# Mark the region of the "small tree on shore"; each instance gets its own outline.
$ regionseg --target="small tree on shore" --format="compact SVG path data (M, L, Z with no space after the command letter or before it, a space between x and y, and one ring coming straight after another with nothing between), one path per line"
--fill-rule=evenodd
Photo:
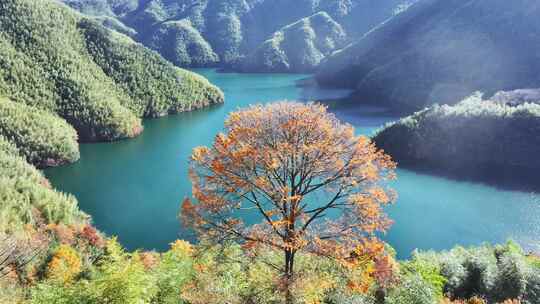
M395 178L394 170L396 166L389 156L375 147L367 137L354 135L354 127L342 123L326 110L324 105L280 102L264 106L259 105L231 113L225 124L225 132L217 135L212 146L195 148L192 155L190 173L196 204L185 198L182 208L182 223L189 225L206 238L219 242L232 239L241 241L245 248L268 246L283 252L284 261L281 267L287 287L294 277L294 267L295 255L300 251L335 259L350 265L379 261L374 265L383 265L384 244L376 237L376 232L384 232L392 224L383 211L383 206L394 201L395 195L384 182ZM257 224L248 224L244 220L261 219ZM287 288L287 302L291 301L290 292Z

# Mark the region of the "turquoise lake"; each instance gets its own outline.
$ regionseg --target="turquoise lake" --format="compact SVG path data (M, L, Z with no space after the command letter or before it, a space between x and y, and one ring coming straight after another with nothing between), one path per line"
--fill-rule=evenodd
M222 130L225 117L229 112L250 104L284 100L316 100L344 96L345 92L303 88L296 85L297 80L305 79L308 75L219 73L209 69L195 70L204 75L223 90L226 96L226 104L207 109L158 119L144 121L145 130L142 135L134 139L111 143L81 144L81 160L75 164L46 170L46 174L56 188L76 196L82 210L91 215L96 226L109 235L116 235L124 246L132 250L137 248L164 250L174 239L187 237L178 219L179 205L183 198L191 194L191 186L187 174L188 159L192 149L197 146L210 144L216 133ZM540 251L540 194L532 192L508 191L479 183L462 182L400 169L393 187L398 193L399 198L396 204L388 208L388 212L395 223L384 239L394 247L401 258L407 257L414 249L448 249L458 244L467 246L480 244L484 242L500 243L512 238L528 250ZM334 112L339 118L355 126L358 133L370 134L386 122L396 119L381 109L363 106Z

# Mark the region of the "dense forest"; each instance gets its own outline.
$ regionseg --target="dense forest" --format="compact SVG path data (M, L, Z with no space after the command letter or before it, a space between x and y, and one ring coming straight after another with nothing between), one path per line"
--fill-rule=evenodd
M123 35L106 29L55 1L10 1L2 1L0 8L0 94L16 102L9 107L29 106L52 113L63 119L76 129L80 141L111 140L134 136L142 131L141 117L155 117L197 108L224 100L222 93L205 79L195 74L180 69ZM22 122L12 122L11 126L15 128ZM60 128L50 125L51 130ZM21 115L13 114L24 120ZM23 109L16 112L27 112Z
M442 172L480 178L493 175L504 177L507 181L518 180L529 185L537 185L533 177L540 166L531 156L540 153L540 97L537 90L519 90L508 92L500 92L486 101L479 92L453 105L435 105L386 126L375 135L374 141L382 148L389 153L403 166L422 167Z

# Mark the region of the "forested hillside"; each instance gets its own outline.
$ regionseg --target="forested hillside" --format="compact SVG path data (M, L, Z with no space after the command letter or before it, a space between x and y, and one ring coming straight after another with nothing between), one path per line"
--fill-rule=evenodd
M51 255L51 250L59 250L70 257L82 255L88 263L101 243L101 235L91 226L89 217L79 210L75 197L55 191L38 168L62 165L77 161L80 157L78 141L114 140L134 136L142 131L141 119L189 110L224 101L220 90L198 75L177 68L154 52L134 42L128 37L106 29L61 3L47 0L7 0L0 2L0 279L7 275L18 277L19 285L28 284L47 263L63 268L62 262ZM79 253L58 249L58 244L67 241L78 246ZM3 284L0 302L12 301L8 288Z
M358 37L415 1L397 0L296 0L292 6L289 0L144 0L62 0L67 4L91 16L110 27L128 34L148 46L158 51L166 58L180 66L217 66L238 68L237 62L269 39L274 39L275 33L287 25L303 22L299 20L321 12L327 13L350 37ZM259 65L248 69L258 70ZM293 65L291 71L299 71Z
M446 105L435 105L389 125L378 132L374 139L378 146L386 151L403 166L415 168L426 168L437 171L479 178L491 177L509 181L520 180L523 185L538 185L538 181L532 178L540 168L540 162L532 156L540 153L540 90L520 90L512 92L500 92L491 98L485 99L478 93L452 106Z
M319 13L303 19L287 26L274 33L271 38L263 42L255 51L250 53L245 59L241 60L240 67L243 71L264 72L287 72L291 71L302 72L311 72L319 65L321 61L333 51L343 46L347 40L347 36L341 25L336 22L325 12L319 12Z
M536 17L540 12L540 2L532 0L505 1L501 0L422 0L348 47L332 55L316 74L319 83L327 86L344 87L356 90L355 99L367 102L388 104L401 111L413 111L434 103L455 103L477 90L492 94L497 91L540 86L540 76L537 72L540 67L540 23Z
M175 67L155 53L134 42L128 37L106 29L56 1L5 0L0 3L0 95L8 97L13 103L2 102L2 110L9 116L2 121L3 134L11 134L10 139L21 138L19 132L23 126L24 114L30 112L23 106L31 107L50 113L51 121L65 120L76 129L80 141L113 140L137 135L142 129L141 118L158 116L197 108L222 101L222 93L202 77ZM34 163L40 165L51 164L56 161L29 158ZM61 157L58 163L76 159L75 153L71 151L67 157ZM25 139L24 145L31 144L39 139ZM55 124L48 124L51 131L62 121ZM73 135L69 135L65 142L73 141ZM70 128L56 127L63 132Z

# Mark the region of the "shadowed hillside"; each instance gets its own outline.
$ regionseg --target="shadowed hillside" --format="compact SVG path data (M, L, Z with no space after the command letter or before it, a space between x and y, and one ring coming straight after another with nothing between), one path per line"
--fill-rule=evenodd
M377 133L374 139L378 146L386 151L402 166L416 168L425 168L454 175L478 178L499 177L508 181L522 179L524 184L538 186L538 180L530 179L540 168L540 160L531 156L540 154L540 90L519 90L511 92L500 92L489 99L485 99L478 93L452 106L446 105L436 105L421 111L388 125Z
M241 66L244 71L267 72L286 72L290 71L303 72L309 72L314 70L325 57L338 48L342 47L346 40L346 34L342 27L336 22L325 12L321 12L314 15L296 22L281 29L273 34L271 39L267 40L241 62Z
M407 111L416 110L433 103L452 103L480 90L491 94L499 90L508 90L526 87L537 87L540 83L538 71L540 67L540 23L537 17L540 12L540 2L531 0L504 1L500 0L422 0L348 47L334 54L321 68L317 76L319 83L328 86L352 88L356 90L355 98L376 103L386 103L399 110Z

